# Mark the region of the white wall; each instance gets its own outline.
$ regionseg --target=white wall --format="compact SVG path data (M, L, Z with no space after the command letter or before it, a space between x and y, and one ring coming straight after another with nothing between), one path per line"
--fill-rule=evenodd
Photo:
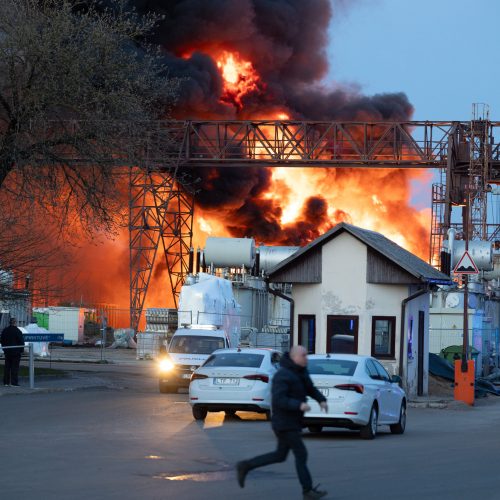
M423 389L424 395L428 393L429 331L429 294L425 294L408 302L406 306L405 321L404 356L404 370L407 374L406 381L406 389L409 394L417 395L417 385L418 381L417 377L418 359L418 325L419 311L424 311L424 354L423 358L424 364ZM409 357L408 346L408 342L410 334L412 339L412 358ZM415 287L409 291L408 295L417 291ZM410 333L410 325L412 325L412 330Z
M367 317L366 328L363 333L366 344L366 349L363 353L360 350L359 354L371 355L372 316L392 316L396 318L395 327L395 348L394 352L395 356L393 360L381 360L382 364L386 367L390 374L399 374L400 345L401 311L401 301L408 296L408 286L404 285L394 285L368 284L367 288L366 309L365 313Z

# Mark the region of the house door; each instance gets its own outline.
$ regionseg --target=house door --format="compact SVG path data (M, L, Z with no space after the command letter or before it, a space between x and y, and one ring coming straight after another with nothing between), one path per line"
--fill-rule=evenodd
M327 315L326 353L334 353L357 354L358 350L358 316L341 316Z
M425 311L419 311L418 320L418 344L417 367L417 396L423 396L424 376L424 340Z

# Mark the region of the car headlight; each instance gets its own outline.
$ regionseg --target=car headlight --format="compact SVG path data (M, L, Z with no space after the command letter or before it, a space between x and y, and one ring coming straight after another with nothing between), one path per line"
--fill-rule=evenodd
M165 371L170 371L175 368L175 366L173 362L168 359L164 359L159 362L159 367L160 371L167 372Z

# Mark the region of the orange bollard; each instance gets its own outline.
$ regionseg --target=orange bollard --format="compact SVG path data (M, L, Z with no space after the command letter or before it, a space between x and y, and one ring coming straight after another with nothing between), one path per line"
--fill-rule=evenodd
M454 399L458 401L462 401L470 406L474 405L475 366L474 360L468 360L467 365L467 372L462 372L462 360L455 360L455 376Z

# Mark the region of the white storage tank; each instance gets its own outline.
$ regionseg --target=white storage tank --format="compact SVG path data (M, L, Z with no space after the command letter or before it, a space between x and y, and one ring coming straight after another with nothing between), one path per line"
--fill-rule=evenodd
M479 270L485 271L489 271L493 269L493 253L492 242L488 241L478 241L474 240L469 242L468 251ZM451 257L451 264L452 270L456 265L464 254L465 250L465 241L461 240L456 240L452 243L453 249L453 253Z
M256 255L255 242L253 238L237 238L209 237L206 241L204 253L205 263L208 266L212 265L216 268L234 268L244 266L247 268L252 268L254 264Z
M484 279L489 280L487 281L498 279L500 278L500 251L496 250L494 250L493 255L493 270L484 273Z
M300 247L284 246L261 246L258 248L259 256L259 269L266 272L268 271L300 249Z

